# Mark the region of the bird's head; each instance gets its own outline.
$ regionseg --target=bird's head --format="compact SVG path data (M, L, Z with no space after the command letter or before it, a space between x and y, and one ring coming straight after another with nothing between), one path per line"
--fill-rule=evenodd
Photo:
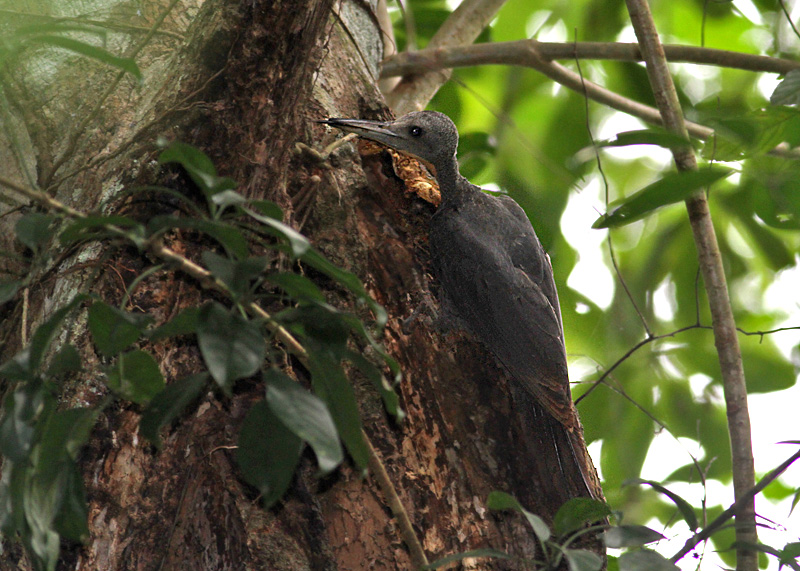
M320 122L383 144L397 150L414 156L430 164L435 168L454 160L458 144L458 132L451 119L442 113L431 111L422 111L407 114L394 121L385 122L351 119L333 118Z

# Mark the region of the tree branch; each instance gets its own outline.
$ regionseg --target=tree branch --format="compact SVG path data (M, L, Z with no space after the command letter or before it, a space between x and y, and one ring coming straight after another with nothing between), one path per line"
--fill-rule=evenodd
M501 7L506 0L464 0L445 21L428 44L431 48L441 48L472 43ZM441 86L448 81L451 74L449 69L438 68L438 70L422 74L405 77L386 97L387 102L396 114L400 115L424 108Z
M746 499L747 492L754 487L755 478L746 387L740 350L721 257L705 194L700 192L687 199L686 203L711 312L716 347L721 368L732 453L734 492L736 503L742 500L736 511L736 537L741 545L757 543L753 497ZM663 123L668 130L685 137L687 132L677 94L668 67L666 56L646 0L626 0L628 11L647 66L647 70L657 105L663 117ZM693 149L689 145L672 150L678 170L685 171L698 169ZM757 567L757 553L741 546L737 551L737 570L742 571L755 571Z
M776 479L797 460L800 459L800 450L785 461L761 479L758 483L739 498L734 503L711 522L700 532L691 537L685 544L683 548L679 551L670 559L673 563L678 561L686 555L699 543L709 538L713 533L717 531L748 502L752 502L754 497L764 489L769 484Z
M638 44L627 43L577 42L559 43L531 40L524 40L446 47L429 47L420 51L399 53L384 59L381 77L416 74L447 68L464 67L490 64L517 65L526 66L531 49L537 51L544 60L609 60L631 62L642 62L643 58ZM800 67L800 62L791 60L724 50L684 45L664 45L666 59L671 63L690 63L738 69L757 72L767 72L783 74Z

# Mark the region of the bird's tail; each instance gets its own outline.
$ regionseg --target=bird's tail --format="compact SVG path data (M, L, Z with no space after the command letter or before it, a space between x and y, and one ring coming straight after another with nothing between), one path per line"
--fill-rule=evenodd
M561 504L574 497L586 497L605 501L598 476L586 447L581 426L576 417L575 428L569 429L549 414L546 410L527 389L517 383L511 382L514 389L514 404L520 420L520 435L524 445L535 460L540 481L551 481L558 484L552 488L558 497L553 499Z

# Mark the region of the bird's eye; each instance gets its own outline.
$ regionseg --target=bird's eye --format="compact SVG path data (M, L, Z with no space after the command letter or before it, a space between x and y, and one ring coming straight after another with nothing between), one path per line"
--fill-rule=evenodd
M418 137L421 136L423 132L421 128L417 126L413 126L409 129L409 133L414 137Z

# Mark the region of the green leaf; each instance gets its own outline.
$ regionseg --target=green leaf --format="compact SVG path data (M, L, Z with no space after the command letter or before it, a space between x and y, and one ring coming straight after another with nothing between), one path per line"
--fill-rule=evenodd
M345 315L333 307L326 304L314 303L316 304L304 304L282 311L275 317L300 336L311 337L327 345L334 345L344 348L350 334L350 324Z
M352 387L343 370L339 359L329 348L312 341L307 344L308 356L308 367L311 373L314 391L326 404L336 425L337 430L350 455L359 469L365 470L368 463L369 453L363 437L359 410Z
M0 304L5 303L10 300L13 299L22 283L21 281L0 281Z
M266 400L273 413L293 432L311 446L315 453L322 474L330 473L343 461L344 455L334 421L325 403L319 398L305 390L297 383L279 371L271 369L264 374L266 385Z
M151 330L145 331L145 336L153 342L159 341L166 338L196 333L200 308L194 307L188 307L177 314L174 318L158 327Z
M266 226L266 230L278 237L284 239L291 249L292 256L297 257L303 256L311 248L307 238L289 226L280 221L268 216L263 215L251 209L244 208L241 210L254 219L260 222Z
M266 280L278 286L294 298L300 300L310 300L325 303L326 299L324 294L316 284L306 277L296 273L284 272L267 274Z
M3 403L3 414L0 423L0 453L11 462L24 463L27 458L34 443L36 419L42 414L46 406L46 393L41 381L32 381L20 385L9 395L5 399Z
M28 366L30 371L34 371L38 369L46 352L49 348L61 324L74 309L81 303L89 297L85 295L81 294L76 296L67 304L54 312L50 318L38 327L31 338L29 358Z
M511 509L523 514L539 540L543 542L549 540L551 535L550 529L544 521L538 516L523 508L519 502L512 495L499 491L492 491L487 498L487 507L494 510L500 510Z
M294 472L300 459L303 446L302 440L291 431L275 416L264 401L255 404L250 410L245 418L239 436L236 457L244 478L248 483L257 488L262 495L265 508L269 508L283 496L291 483Z
M245 197L233 190L227 189L229 190L224 190L213 195L212 202L223 210L230 206L239 206L247 203L248 201Z
M21 217L17 222L15 226L15 231L17 239L33 251L38 251L39 247L49 240L53 234L53 225L56 219L54 216L36 212L32 212Z
M164 388L164 379L154 358L148 352L136 350L121 355L115 364L107 371L109 387L129 400L142 404L146 404Z
M587 524L596 522L610 516L611 512L608 506L602 501L586 498L572 498L563 504L559 509L554 517L553 528L557 535L564 536L572 532L579 530Z
M694 510L690 504L680 496L669 490L659 483L654 481L641 479L635 479L624 482L624 485L648 485L667 497L675 503L691 531L696 531L698 527L698 522Z
M47 372L47 377L56 378L66 373L79 372L81 369L81 358L76 348L71 344L65 344L56 354L50 362Z
M672 149L686 147L691 145L691 141L677 134L662 129L654 128L637 130L616 133L616 139L598 143L598 147L619 147L635 145L653 145Z
M265 340L258 327L237 314L232 313L216 302L205 304L199 313L197 332L201 353L208 369L217 384L228 393L234 381L251 376L257 372L265 357Z
M283 221L283 212L279 205L272 201L266 200L250 200L250 206L256 209L259 213L279 221Z
M239 259L247 258L249 251L248 243L244 236L237 228L225 223L194 218L185 218L170 216L157 216L148 222L147 231L150 236L175 228L190 229L205 233L221 244L230 256Z
M209 378L207 373L198 373L180 379L169 384L160 392L153 397L148 406L144 409L140 422L140 431L156 448L161 448L160 430L181 415L185 409L205 391Z
M770 103L774 105L795 105L800 104L800 70L794 69L787 73L786 75L770 96Z
M160 154L158 160L159 164L177 163L181 165L209 200L214 195L224 191L236 188L236 183L231 178L218 176L212 161L207 155L195 147L181 142L173 142Z
M667 559L654 551L644 549L635 551L628 552L620 556L618 561L620 571L680 571L678 567L673 564Z
M388 316L383 307L372 299L366 291L359 278L355 275L340 268L325 258L322 254L311 248L301 258L302 261L317 270L323 273L353 293L361 300L368 304L375 316L377 326L381 328L385 326Z
M599 571L603 566L603 561L601 557L594 553L583 549L564 549L562 552L567 562L570 571Z
M355 365L371 382L380 394L386 409L398 422L402 421L407 415L400 406L398 394L394 390L380 370L360 353L347 350L344 354L345 358Z
M101 301L96 301L88 310L88 324L94 342L98 350L105 356L113 356L121 352L137 341L152 318L147 315L129 313L109 305Z
M117 236L117 234L109 230L109 225L125 230L127 236L138 247L144 243L145 237L144 225L131 218L124 216L107 216L91 215L74 221L60 233L59 240L62 245L70 245L76 242L88 239L97 239L107 236Z
M263 273L269 261L267 257L253 257L238 261L232 260L209 251L204 251L201 256L204 264L214 276L222 281L234 295L238 298L249 292L253 281Z
M132 75L138 80L142 80L142 74L135 62L132 58L124 58L116 56L104 49L87 43L63 36L51 35L40 35L29 38L29 41L51 45L63 48L84 56L97 60L109 66L115 67Z
M508 560L514 557L505 552L489 548L484 549L478 549L450 555L423 566L421 569L426 570L433 570L464 559L471 558L491 558Z
M610 528L606 530L604 536L605 544L611 548L638 547L654 541L664 539L663 535L643 525L618 525Z
M655 210L663 206L684 200L694 193L733 173L733 169L717 166L713 166L690 172L674 172L666 174L663 178L628 197L616 203L616 207L609 213L596 220L591 228L610 228L622 226L643 218Z

